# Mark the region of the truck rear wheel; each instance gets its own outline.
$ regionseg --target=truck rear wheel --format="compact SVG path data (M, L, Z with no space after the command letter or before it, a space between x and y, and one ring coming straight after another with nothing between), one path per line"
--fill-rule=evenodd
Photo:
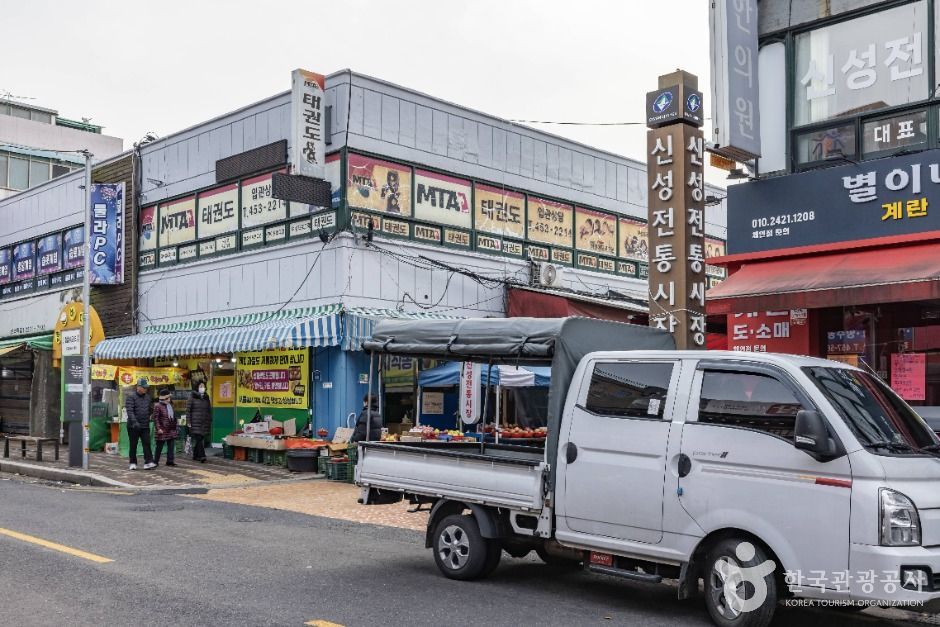
M435 562L444 576L458 580L471 580L483 575L488 565L493 569L498 565L498 559L493 563L491 542L482 537L477 523L473 516L456 514L445 517L438 523L433 536L433 549Z
M739 538L730 538L719 542L708 553L703 573L705 585L705 600L707 609L714 623L722 627L765 627L771 622L778 600L777 584L774 572L777 565L767 557L767 553L758 543Z

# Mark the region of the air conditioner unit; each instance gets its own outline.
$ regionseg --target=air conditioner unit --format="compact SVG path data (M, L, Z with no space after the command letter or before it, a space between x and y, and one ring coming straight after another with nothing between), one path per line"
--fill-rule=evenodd
M551 287L553 288L562 286L561 269L555 265L548 263L532 263L532 284L541 287Z

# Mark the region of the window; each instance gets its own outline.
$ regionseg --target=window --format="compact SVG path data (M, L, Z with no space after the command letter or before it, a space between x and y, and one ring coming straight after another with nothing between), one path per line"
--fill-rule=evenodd
M18 190L24 190L28 188L29 170L29 162L26 158L10 157L9 180L9 187Z
M796 414L803 407L789 389L776 379L766 375L734 372L705 371L700 399L698 422L757 430L787 439L792 439Z
M0 187L8 187L8 178L7 174L8 164L8 158L6 155L0 154Z
M29 171L29 187L34 187L49 180L50 176L50 171L49 162L34 160L30 162Z
M832 160L837 160L842 157L855 158L856 151L855 124L841 126L808 132L798 135L796 139L796 156L798 164L804 164Z
M672 363L654 363L621 362L617 363L600 363L595 366L587 396L586 409L594 413L609 416L653 419L662 418L673 367Z
M30 119L30 111L27 109L13 105L10 105L10 114L15 117L26 119Z
M927 113L924 109L886 118L863 122L863 155L867 157L895 152L902 149L919 150L927 147Z
M31 120L48 124L52 124L52 116L50 113L33 110L31 112Z
M67 166L58 164L52 164L52 179L69 173L72 169Z
M797 126L923 100L929 96L928 67L933 57L928 48L928 26L927 3L922 0L796 35L795 40L795 58L793 94L794 122Z

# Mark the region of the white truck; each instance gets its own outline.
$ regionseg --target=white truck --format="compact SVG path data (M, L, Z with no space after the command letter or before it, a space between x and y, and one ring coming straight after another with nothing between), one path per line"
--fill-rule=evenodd
M504 551L515 558L535 550L545 561L566 560L595 572L643 582L678 581L678 598L690 598L702 591L709 614L717 625L767 626L779 601L792 596L855 607L904 603L935 612L940 594L940 442L923 420L885 384L869 373L847 365L819 359L772 354L660 350L594 351L582 332L567 339L563 323L551 341L553 370L549 412L550 439L544 452L511 445L361 444L356 478L363 503L387 503L405 498L431 507L425 542L444 576L472 580L494 571ZM487 351L484 332L462 345L459 329L449 337L426 327L410 331L405 323L380 327L367 348L426 356L437 355L441 340L449 342L449 358L504 359L519 348ZM507 343L502 321L464 321L496 325L493 338ZM517 345L532 340L524 331L517 334ZM578 362L566 375L565 362Z

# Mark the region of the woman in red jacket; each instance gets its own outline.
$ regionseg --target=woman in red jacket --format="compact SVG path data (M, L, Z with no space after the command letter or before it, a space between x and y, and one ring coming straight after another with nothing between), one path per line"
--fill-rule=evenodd
M169 390L164 389L159 391L159 400L154 406L154 415L156 448L154 459L154 464L159 464L160 458L164 445L167 445L167 466L175 466L175 441L178 435L178 424L171 401L171 394Z

